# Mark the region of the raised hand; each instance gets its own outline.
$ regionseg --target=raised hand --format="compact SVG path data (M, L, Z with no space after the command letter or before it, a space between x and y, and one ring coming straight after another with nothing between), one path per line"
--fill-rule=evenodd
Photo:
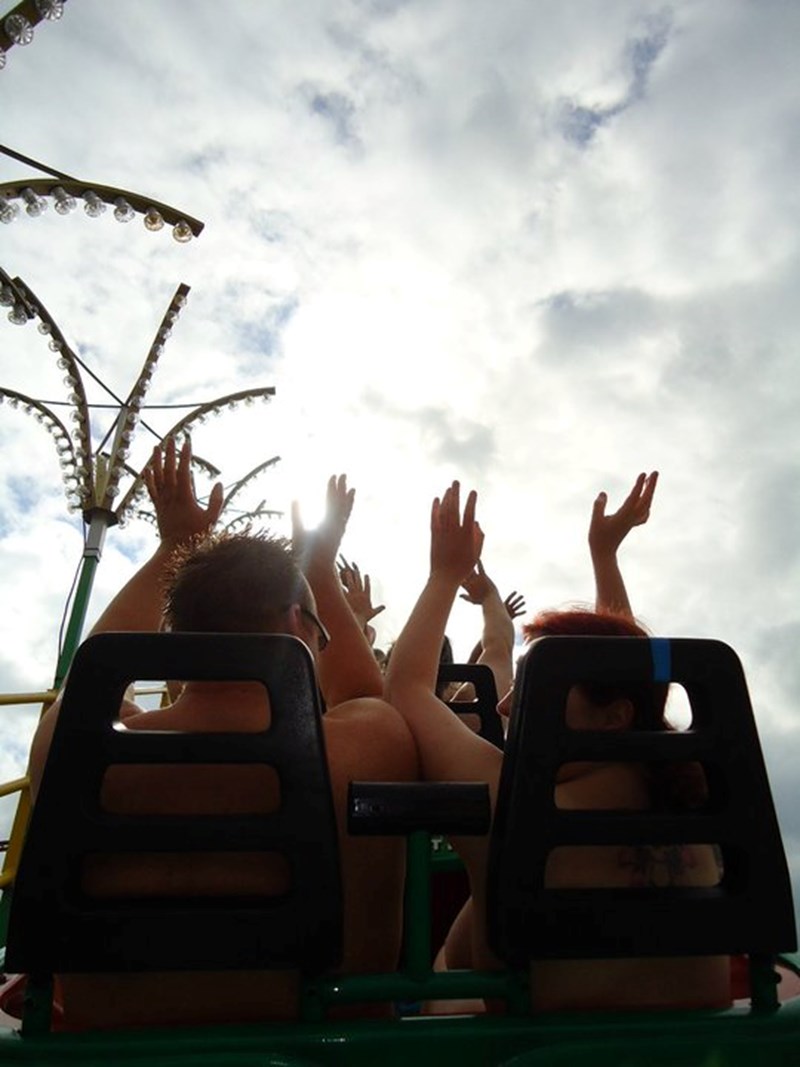
M219 517L223 502L223 486L216 482L210 493L208 504L204 507L198 502L195 494L191 472L191 444L186 440L178 456L174 439L170 437L162 447L155 448L150 462L144 472L144 480L155 510L161 542L168 547L180 544L212 528Z
M512 591L505 599L503 603L509 616L512 620L520 616L525 613L526 607L524 596L516 591Z
M459 596L471 604L482 605L489 596L497 593L496 585L486 573L482 563L479 559L475 570L461 584L465 591Z
M588 536L590 550L593 557L614 555L622 541L634 527L647 522L658 479L658 471L648 474L640 473L631 491L617 511L606 516L607 494L602 491L594 501Z
M303 525L296 501L292 506L292 538L294 554L310 585L315 598L319 617L331 634L331 642L318 664L320 684L327 706L333 708L355 698L382 695L383 677L369 643L370 632L358 620L348 604L345 590L338 574L336 563L339 547L353 507L355 491L347 487L346 475L332 477L328 480L325 517L315 530L307 530Z
M373 606L371 598L371 583L369 574L362 575L357 564L349 562L341 555L339 561L339 575L348 605L366 632L368 622L378 614L385 610L385 605Z
M434 498L431 514L431 575L437 574L454 579L460 584L467 580L475 569L480 558L484 536L475 518L477 494L473 489L468 495L462 519L460 505L460 484L455 480L441 498Z
M633 527L647 522L658 478L658 472L652 472L649 476L642 473L638 476L630 493L617 511L609 515L604 514L608 496L604 492L599 494L593 505L588 537L595 580L595 605L597 611L610 611L632 618L633 613L617 557L619 546Z
M292 524L292 541L294 553L302 569L306 572L310 569L319 568L334 569L339 548L354 504L355 489L347 489L346 475L333 476L328 480L325 517L315 530L307 530L303 525L297 501L293 501L291 510Z

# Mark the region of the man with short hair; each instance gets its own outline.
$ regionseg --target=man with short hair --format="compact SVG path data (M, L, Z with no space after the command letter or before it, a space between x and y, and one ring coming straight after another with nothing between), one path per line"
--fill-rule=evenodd
M215 485L205 509L195 499L190 472L191 453L187 443L177 457L174 442L168 440L163 453L157 448L145 477L158 519L161 544L107 607L92 632L171 629L181 631L282 633L296 636L307 644L317 665L321 691L328 707L323 730L338 829L344 905L343 973L394 970L401 942L404 841L391 838L351 838L346 831L347 784L352 780L416 780L419 762L411 734L397 711L382 700L382 678L371 649L346 602L336 570L336 555L354 501L343 477L329 480L326 518L317 531L305 531L296 508L293 513L293 544L263 535L213 536L208 533L221 512L222 488ZM81 975L61 975L65 1024L71 1028L257 1021L296 1017L300 976L296 972L252 971ZM105 807L118 812L231 813L269 812L279 804L280 784L272 767L169 767L119 766L108 773L102 796ZM156 857L101 857L88 874L91 890L101 896L201 891L227 895L282 892L288 883L285 865L265 859L254 867L251 859L232 853L224 860L205 854L161 864ZM174 704L154 711L125 710L126 729L254 732L267 728L271 709L263 686L247 681L193 682L189 678ZM43 717L33 741L29 766L34 803L58 712L57 702Z

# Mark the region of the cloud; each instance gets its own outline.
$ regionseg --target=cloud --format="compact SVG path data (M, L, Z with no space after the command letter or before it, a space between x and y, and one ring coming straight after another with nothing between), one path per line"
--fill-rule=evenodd
M630 66L630 79L620 100L610 105L596 107L586 106L569 99L562 102L559 108L559 124L566 139L582 149L592 142L598 130L644 97L646 93L652 69L668 42L672 23L671 13L665 10L646 18L648 32L628 42L625 48L626 57Z
M306 90L309 100L309 107L313 114L321 118L331 126L336 142L340 145L353 148L358 147L360 142L356 129L356 106L354 102L343 94L336 92L324 92L309 85Z

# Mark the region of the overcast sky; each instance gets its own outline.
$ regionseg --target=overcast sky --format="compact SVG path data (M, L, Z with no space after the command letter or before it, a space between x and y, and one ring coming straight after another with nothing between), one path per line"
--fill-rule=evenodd
M191 285L190 300L165 349L149 395L151 403L199 403L239 388L275 386L271 404L224 415L194 433L195 449L220 467L227 485L273 455L283 458L240 499L283 509L297 495L312 522L330 473L347 472L358 496L344 550L369 572L386 611L377 619L380 644L395 638L426 575L429 500L456 476L479 492L485 565L503 593L520 589L531 609L592 598L586 531L593 498L603 488L616 508L640 470L661 471L651 522L633 533L621 557L635 612L658 634L721 638L738 650L748 677L794 868L800 877L800 817L792 797L800 750L798 406L800 91L797 69L800 5L786 0L211 0L69 0L62 21L38 26L32 45L12 49L0 78L0 142L72 175L150 195L205 221L203 236L187 245L111 216L24 217L0 229L0 266L33 288L91 369L119 394L127 394L177 284ZM0 689L41 689L53 679L59 622L82 546L80 521L67 513L53 441L29 416L0 407L0 559L5 607L0 623ZM67 392L45 337L0 318L0 384L48 401L64 400ZM154 545L152 528L139 522L110 531L91 602L90 620ZM2 712L0 771L7 778L24 767L33 713ZM480 627L478 609L459 602L449 628L457 653L467 654ZM141 467L155 440L144 430L136 436L131 463ZM0 182L36 172L0 156ZM175 412L153 410L146 421L161 434L175 421ZM95 444L107 429L108 412L94 409ZM87 379L91 401L109 399Z

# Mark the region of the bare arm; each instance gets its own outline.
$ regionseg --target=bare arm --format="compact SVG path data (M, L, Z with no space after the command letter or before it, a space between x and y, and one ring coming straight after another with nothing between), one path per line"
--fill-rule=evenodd
M462 599L481 606L483 617L483 628L480 651L476 662L489 666L494 676L497 693L502 696L509 688L513 680L513 652L515 636L512 618L493 581L486 573L479 559L475 571L461 583L466 592L461 594Z
M647 523L658 478L658 472L653 472L649 475L640 474L627 498L616 512L606 516L607 493L601 492L594 502L588 536L596 589L596 611L616 612L632 619L633 613L617 558L619 546L633 527Z
M480 555L483 535L475 519L476 494L470 493L461 519L459 503L459 486L456 481L440 499L434 499L431 516L431 564L429 578L393 648L385 681L386 698L405 718L419 750L424 778L428 780L489 780L488 768L500 759L498 751L463 724L434 694L439 662L439 654L447 621L460 584L473 572Z
M160 628L163 596L161 583L167 564L176 548L212 528L221 512L223 492L220 482L214 485L206 508L199 504L194 493L191 472L191 449L188 441L177 455L174 439L169 439L163 449L156 448L145 474L145 482L156 512L160 541L154 554L115 596L92 628L91 634L112 631L156 631Z
M328 483L326 516L320 526L314 531L307 531L303 526L297 505L292 507L293 547L297 560L312 588L320 618L331 634L330 644L320 656L318 666L320 685L327 705L331 707L353 698L383 695L383 681L381 672L361 625L349 607L337 570L336 561L340 545L353 505L355 490L347 488L346 476L332 476Z

